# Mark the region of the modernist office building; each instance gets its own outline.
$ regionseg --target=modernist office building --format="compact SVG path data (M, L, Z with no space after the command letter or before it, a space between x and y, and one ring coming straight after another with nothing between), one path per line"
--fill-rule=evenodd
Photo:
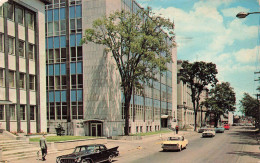
M124 9L135 13L140 7L135 1L131 0L52 0L52 4L46 6L46 66L47 74L46 78L47 84L47 127L49 132L55 132L55 128L58 124L62 125L68 134L80 135L103 136L122 135L124 130L124 115L122 106L123 100L120 85L120 76L115 65L113 58L104 54L104 47L92 43L81 45L80 42L85 29L92 27L93 20L117 10ZM176 71L177 67L176 56L176 49L173 49L173 63L168 64L169 71L165 72L163 76L157 75L158 82L153 82L153 88L146 86L144 91L136 90L131 102L130 115L130 133L146 132L158 130L162 127L166 127L174 124L174 119L176 122L177 108L176 101L177 89L176 83L177 79ZM171 39L167 41L171 44Z
M19 132L22 131L26 133L46 132L46 89L45 76L46 78L45 69L45 28L41 24L45 24L45 4L50 3L46 0L10 0L1 6L0 7L0 128L4 128L8 131L15 131Z

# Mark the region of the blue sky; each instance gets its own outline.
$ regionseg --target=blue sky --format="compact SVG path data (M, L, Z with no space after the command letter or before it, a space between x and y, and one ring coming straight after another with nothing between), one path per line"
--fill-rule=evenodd
M259 55L259 39L258 34L260 18L260 14L250 15L244 19L239 19L235 17L238 12L254 12L259 11L259 4L257 0L136 0L143 7L150 6L156 14L160 14L166 18L169 18L175 22L175 30L177 46L177 55L179 60L199 61L214 62L217 66L218 72L217 76L220 82L229 82L236 92L237 102L237 107L242 96L245 91L255 97L257 86L260 86L260 82L253 81L260 76L253 73L260 70Z

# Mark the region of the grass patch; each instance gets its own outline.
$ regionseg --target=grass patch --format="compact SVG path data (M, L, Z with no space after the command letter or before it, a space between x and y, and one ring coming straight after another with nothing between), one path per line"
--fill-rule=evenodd
M47 142L51 142L66 141L73 140L86 139L95 138L97 137L85 136L46 136L46 137ZM40 138L41 137L36 137L38 138L30 138L30 142L39 142Z
M159 131L154 132L140 133L134 134L130 134L130 136L146 136L158 134L167 133L174 132L170 130L161 130Z

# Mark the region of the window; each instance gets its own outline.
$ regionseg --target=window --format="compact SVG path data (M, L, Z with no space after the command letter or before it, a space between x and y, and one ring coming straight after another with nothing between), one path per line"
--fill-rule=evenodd
M75 47L71 47L71 61L76 61L76 48Z
M48 36L53 36L53 22L48 22Z
M57 35L55 36L59 35L59 21L55 21L54 24L54 35Z
M60 50L59 49L55 49L55 61L56 63L60 63Z
M20 73L19 85L21 89L22 87L24 90L25 86L25 74L24 73Z
M13 6L12 4L8 3L6 3L8 13L7 11L7 17L8 19L13 20L14 11Z
M15 106L16 105L9 105L10 115L10 120L15 120L16 119Z
M4 115L4 105L0 105L0 120L4 120L5 116Z
M66 89L67 87L66 76L61 76L62 82L61 80L62 85L62 89Z
M80 61L82 60L82 47L77 47L77 60Z
M51 120L55 120L55 112L54 103L50 103L50 118Z
M29 12L27 12L26 15L27 24L30 29L34 29L34 17L33 13Z
M35 106L30 106L30 120L35 120Z
M17 21L18 23L23 25L24 23L24 13L23 9L19 8L21 7L16 7L15 10L17 14L16 13L17 17Z
M35 90L35 76L33 75L29 75L29 89L31 90Z
M55 76L55 89L57 90L61 89L60 84L60 76Z
M61 48L61 62L66 62L66 48Z
M20 57L24 57L24 42L20 40L19 41L19 48L18 46L19 50L19 55Z
M14 54L14 38L9 36L8 39L9 49L8 50L8 54Z
M34 57L34 45L30 44L29 43L28 49L28 53L29 59L32 59L33 61Z
M67 119L67 107L66 102L63 102L62 105L62 119Z
M20 119L22 120L26 120L26 114L25 105L20 105Z
M0 68L0 86L4 86L4 69Z
M62 103L58 102L56 104L56 119L61 120L61 105L60 104Z
M4 38L2 33L0 33L0 52L3 52L4 48L4 43L3 45L4 41L3 40Z
M60 27L61 35L64 34L66 34L66 20L60 20Z
M15 87L15 72L13 71L9 71L9 86L13 88Z
M82 74L78 74L78 88L83 88L83 75Z
M49 52L49 63L54 63L54 60L53 49L50 49Z

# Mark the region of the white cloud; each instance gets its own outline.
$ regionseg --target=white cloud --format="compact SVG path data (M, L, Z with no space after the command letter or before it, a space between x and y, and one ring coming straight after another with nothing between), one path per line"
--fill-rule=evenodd
M222 12L224 16L229 17L235 17L237 13L242 12L247 12L251 11L247 8L243 8L245 7L237 6L239 7L233 8L224 9L220 12Z
M254 63L257 59L258 55L257 57L257 52L259 48L259 47L256 46L254 49L242 49L235 53L234 54L235 57L238 62L243 63Z

